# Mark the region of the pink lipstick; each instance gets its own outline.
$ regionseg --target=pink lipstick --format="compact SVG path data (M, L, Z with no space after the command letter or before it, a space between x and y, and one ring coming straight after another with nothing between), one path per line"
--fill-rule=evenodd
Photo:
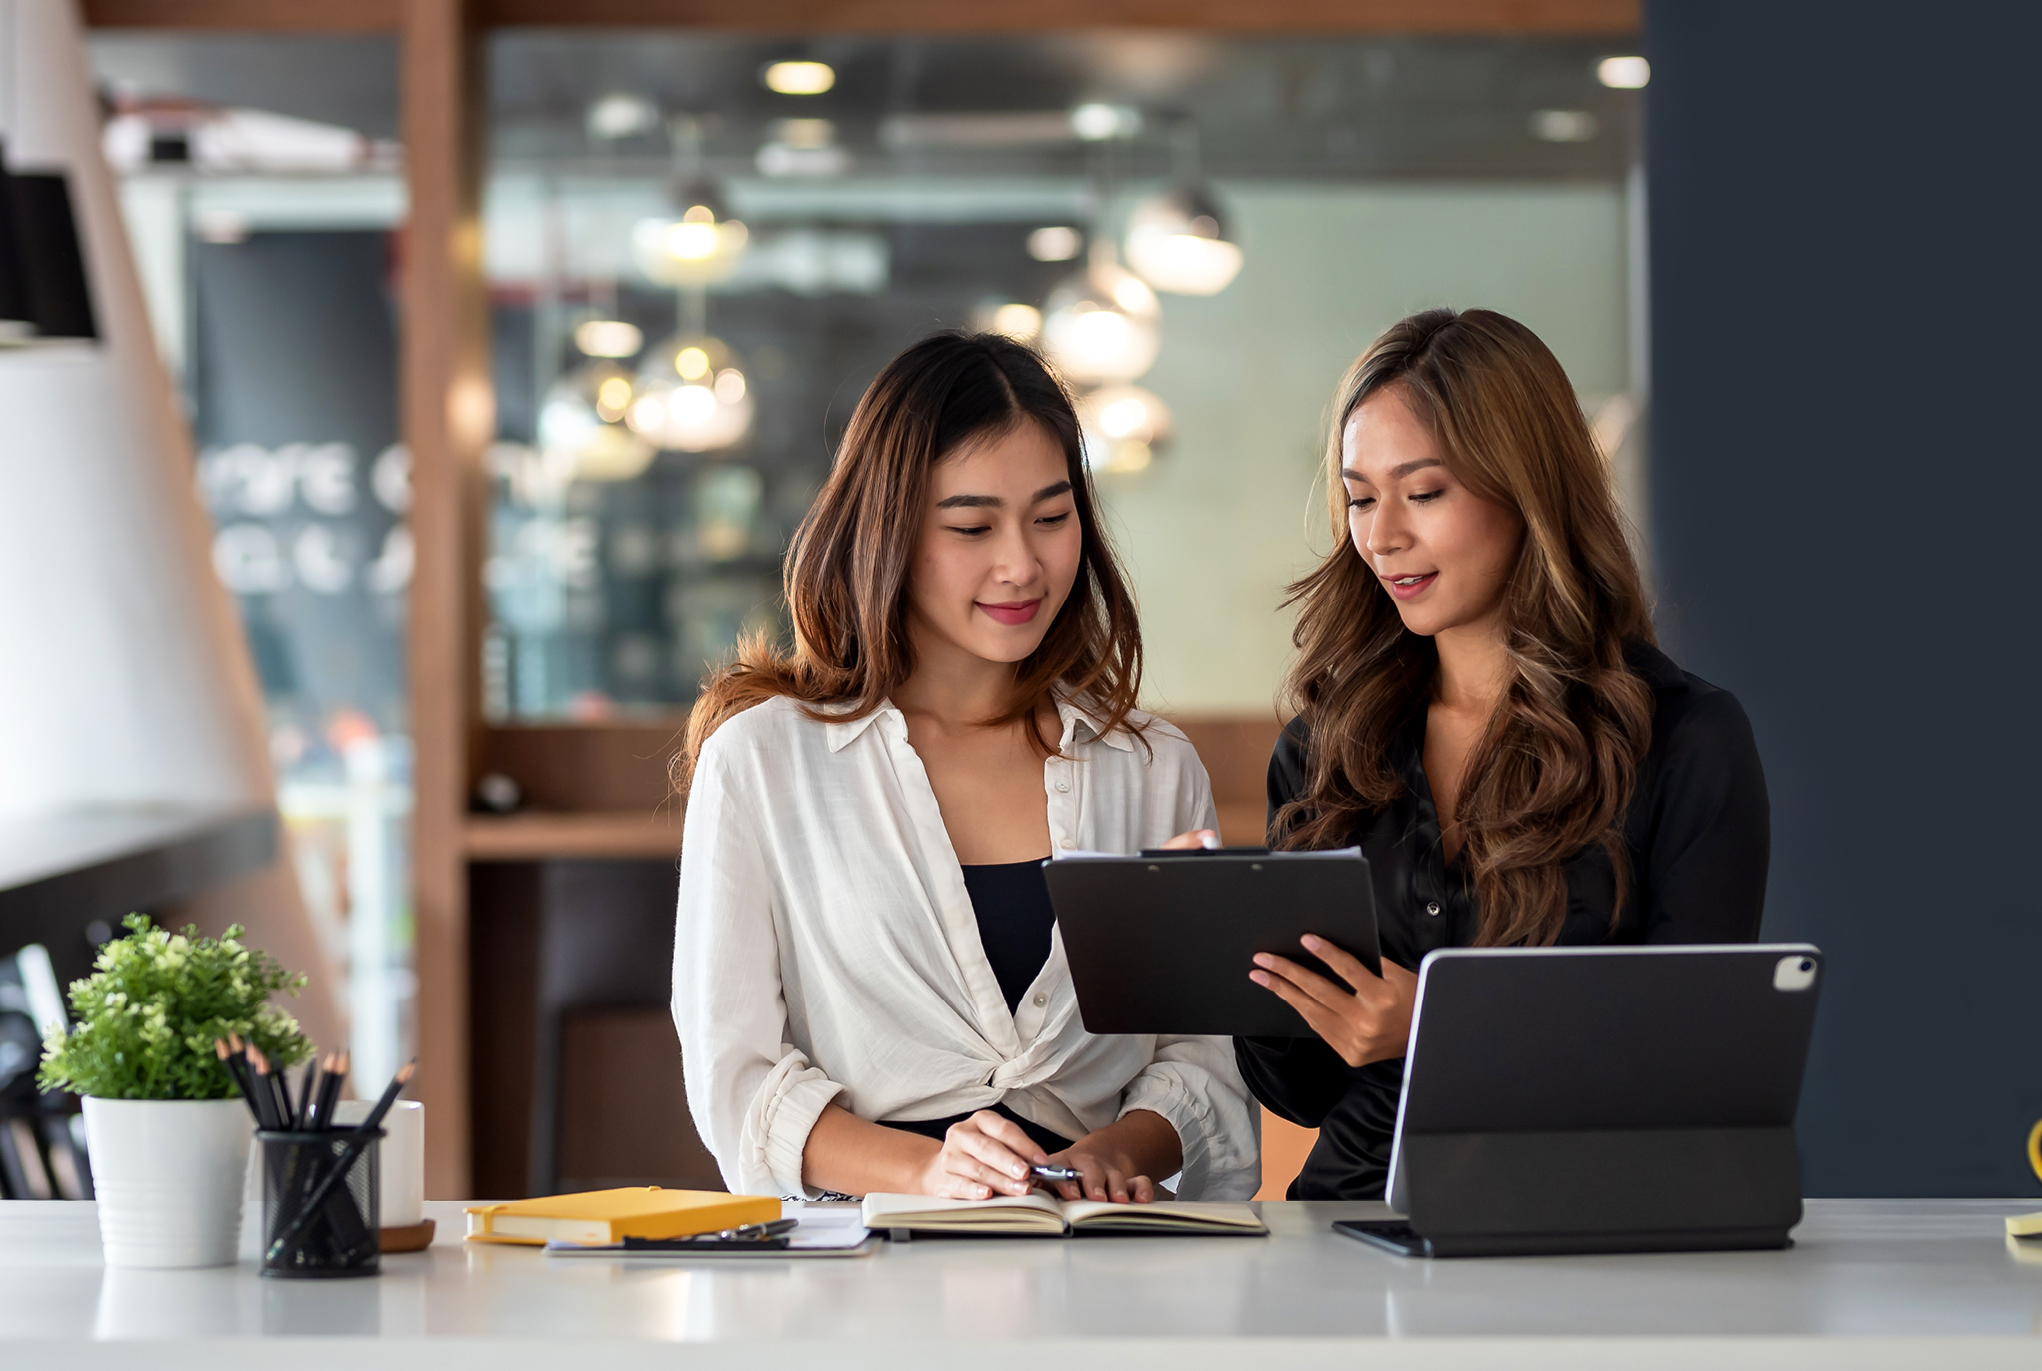
M1003 625L1014 626L1028 623L1036 616L1043 601L1039 597L1032 600L998 604L975 602L975 606Z
M1436 582L1438 575L1436 571L1430 573L1392 577L1387 576L1379 577L1393 596L1399 600L1409 600L1419 595Z

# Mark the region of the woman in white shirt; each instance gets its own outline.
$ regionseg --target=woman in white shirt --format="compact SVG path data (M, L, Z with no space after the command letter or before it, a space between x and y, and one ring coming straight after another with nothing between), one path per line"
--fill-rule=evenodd
M1224 1038L1096 1036L1084 1031L1038 863L1061 849L1136 851L1215 823L1208 778L1182 733L1135 710L1141 651L1134 607L1097 521L1071 400L1034 352L1000 337L938 334L893 360L859 402L829 478L790 547L785 584L796 636L791 654L755 638L704 685L678 766L688 797L680 877L673 1001L694 1120L733 1190L798 1195L904 1192L970 1198L1030 1192L1032 1164L1068 1165L1083 1179L1055 1185L1065 1198L1152 1199L1156 1180L1176 1175L1185 1198L1247 1198L1259 1181L1259 1124Z

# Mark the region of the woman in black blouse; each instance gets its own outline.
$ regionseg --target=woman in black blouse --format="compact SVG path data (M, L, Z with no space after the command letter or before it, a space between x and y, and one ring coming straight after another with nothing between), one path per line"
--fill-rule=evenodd
M1237 1040L1237 1059L1252 1090L1276 1113L1321 1133L1290 1198L1353 1199L1382 1197L1420 960L1438 947L1753 940L1758 934L1768 862L1769 820L1765 783L1749 725L1735 697L1679 669L1655 647L1647 606L1601 461L1563 369L1529 329L1494 312L1432 310L1394 325L1351 368L1338 394L1331 466L1337 547L1320 567L1292 588L1299 658L1286 684L1299 713L1277 745L1269 771L1271 843L1284 848L1362 847L1371 865L1383 955L1381 978L1315 937L1303 943L1354 988L1350 991L1281 956L1258 955L1254 979L1299 1009L1318 1038Z

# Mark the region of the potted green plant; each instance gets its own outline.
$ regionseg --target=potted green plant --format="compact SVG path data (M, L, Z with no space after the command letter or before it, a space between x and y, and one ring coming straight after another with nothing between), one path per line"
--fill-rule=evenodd
M178 1267L228 1264L236 1260L242 1193L253 1121L214 1043L237 1033L282 1068L309 1058L314 1047L293 1018L270 1000L279 990L295 994L307 978L287 972L267 954L243 946L238 924L218 939L201 937L194 926L174 934L133 913L123 921L131 935L105 944L90 977L71 984L69 997L74 1026L54 1028L45 1040L40 1085L81 1094L105 1259L111 1267Z

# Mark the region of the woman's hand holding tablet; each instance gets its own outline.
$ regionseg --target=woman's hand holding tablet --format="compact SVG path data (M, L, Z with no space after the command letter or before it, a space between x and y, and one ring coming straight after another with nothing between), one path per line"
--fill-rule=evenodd
M1286 953L1285 964L1337 987L1344 972L1299 947L1301 936L1322 939L1375 984L1378 950L1368 864L1358 849L1277 853L1262 848L1210 849L1198 830L1136 855L1067 851L1045 863L1044 870L1084 1026L1089 1033L1194 1036L1307 1037L1319 1031L1297 1008L1245 981L1259 955ZM1378 1022L1374 1035L1387 1041L1388 1030ZM1409 1020L1408 989L1402 1016Z
M1309 1025L1351 1068L1407 1055L1417 984L1416 974L1386 959L1381 959L1382 976L1373 975L1364 964L1327 940L1308 934L1299 939L1303 947L1354 988L1352 992L1286 958L1268 953L1256 953L1250 979L1275 993L1299 1013Z
M1221 841L1218 833L1211 829L1196 829L1177 835L1161 845L1164 850L1218 850L1221 846Z
M1383 959L1381 977L1371 972L1365 964L1336 945L1311 933L1301 936L1300 944L1353 987L1352 991L1284 957L1269 953L1256 953L1250 979L1284 999L1351 1068L1406 1055L1415 1001L1417 974ZM1217 847L1217 835L1210 830L1196 830L1178 835L1163 845L1167 849L1188 850Z

